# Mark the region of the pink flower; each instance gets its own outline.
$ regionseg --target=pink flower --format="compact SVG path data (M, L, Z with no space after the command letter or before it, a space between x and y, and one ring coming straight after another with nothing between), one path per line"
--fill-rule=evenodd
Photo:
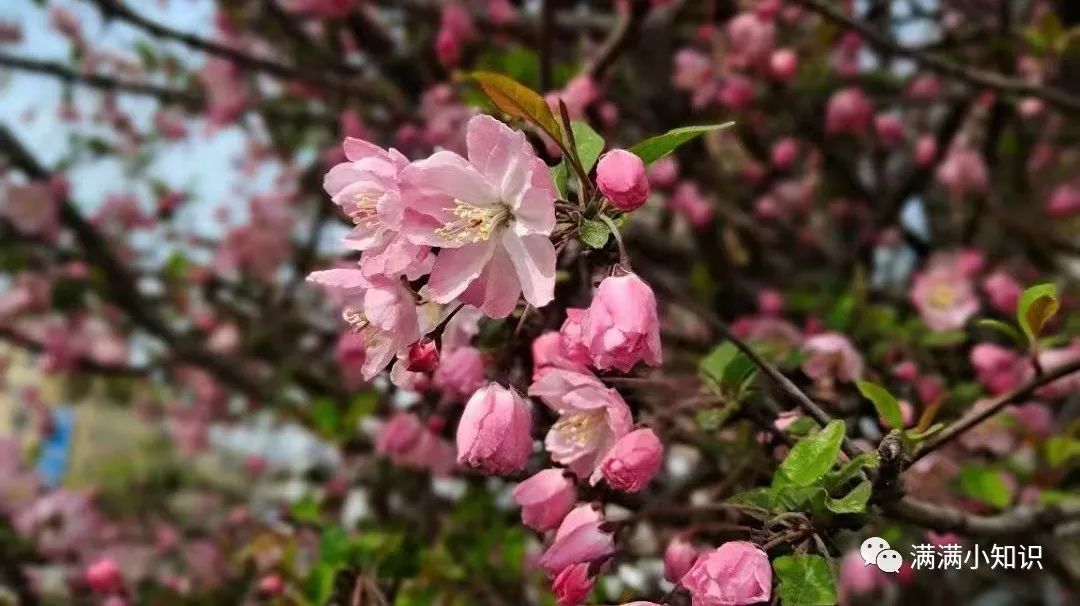
M52 237L59 225L59 206L48 184L42 181L23 185L11 183L7 184L5 195L0 201L0 217L10 221L17 230L26 234Z
M443 475L449 473L453 467L454 457L453 447L426 426L413 413L397 413L384 425L376 441L376 452L387 457L396 465L428 470L437 475Z
M322 19L340 19L348 15L354 6L355 0L289 0L281 5L286 11L303 14Z
M771 598L772 572L767 554L752 543L741 541L733 541L724 544L719 548L701 555L688 573L682 578L681 583L691 594L693 606L741 606L767 601Z
M207 92L207 108L206 112L211 124L221 126L231 123L244 112L248 102L247 93L242 70L234 63L226 59L214 57L208 60L203 68L199 73L199 77Z
M592 302L581 320L580 344L587 349L593 366L599 369L616 369L627 373L637 362L642 361L651 366L660 366L662 358L656 300L651 288L635 274L606 277L597 289Z
M704 228L711 224L715 215L715 208L712 202L704 197L696 183L690 182L685 182L680 184L670 198L668 203L672 211L682 216L694 227L698 229Z
M586 563L579 563L567 567L557 574L552 585L552 590L556 597L559 606L578 606L585 600L592 589L596 578L589 575L590 564Z
M597 184L600 190L617 209L623 212L630 212L637 209L646 202L650 189L649 181L646 175L644 163L637 155L622 149L614 149L603 155L597 165Z
M531 349L533 360L533 381L538 380L544 370L548 368L559 368L587 374L586 361L577 356L573 356L568 353L562 335L557 332L547 332L537 337L532 344ZM580 335L580 325L576 333ZM571 310L568 309L568 321ZM573 310L580 313L584 310Z
M1065 183L1055 188L1050 197L1047 203L1046 209L1048 214L1053 217L1065 217L1073 215L1080 211L1080 185L1073 183Z
M430 373L439 365L439 352L435 340L425 337L411 345L408 349L405 361L406 369L412 372Z
M838 333L823 333L808 338L802 346L807 356L802 365L802 369L808 376L817 381L828 379L833 379L845 382L852 382L862 376L864 365L863 358L850 342L847 337Z
M873 105L860 88L852 87L837 91L829 100L826 107L825 128L827 134L844 134L859 135L865 132L869 126L873 111Z
M440 28L436 37L436 50L440 63L446 67L453 67L459 63L461 56L461 48L475 33L472 17L466 8L456 3L450 3L443 6L440 21Z
M754 13L750 12L744 12L736 16L728 23L726 31L729 43L727 61L733 66L741 68L750 68L767 61L774 46L775 36L775 25L770 21L764 20Z
M716 93L716 86L712 61L709 56L694 49L685 48L678 51L674 58L674 70L672 83L675 88L692 93L691 106L695 109L701 109L711 102Z
M347 161L333 166L324 178L324 188L331 198L351 219L355 227L345 242L351 248L363 251L360 266L365 276L371 277L380 275L395 276L403 274L410 279L418 278L430 270L434 259L426 246L410 242L399 234L409 211L401 194L399 177L409 161L395 149L384 150L368 142L346 137L343 147Z
M680 537L675 537L668 544L663 554L664 578L673 583L678 583L694 564L700 552L693 544Z
M1024 287L1007 273L999 270L985 277L980 285L989 300L991 308L1002 314L1009 315L1014 314Z
M643 428L631 432L620 438L608 452L602 462L600 468L604 478L612 488L632 493L640 491L655 476L663 462L663 445L651 429Z
M931 330L940 332L961 329L971 317L978 312L980 305L971 279L953 258L939 257L931 260L929 267L915 276L910 296L914 305L918 310L923 320Z
M458 462L494 475L506 475L523 469L532 450L532 415L530 407L526 400L516 393L495 383L491 383L476 392L469 400L461 417L457 431Z
M341 334L335 347L335 357L347 385L351 388L358 387L363 381L363 368L366 357L366 353L363 338L360 334L349 331Z
M769 60L770 71L774 78L782 82L790 82L796 74L798 69L799 63L797 54L793 50L786 48L782 48L773 52Z
M557 531L554 541L541 557L539 563L551 576L555 576L566 568L575 564L601 563L612 555L615 550L614 538L600 512L588 504L578 506L564 518Z
M968 194L976 194L985 192L989 186L989 178L988 169L982 155L978 151L965 147L954 147L938 167L936 178L946 188L953 199L959 199Z
M442 359L433 376L433 384L444 394L456 399L464 399L472 394L484 385L485 361L483 354L473 346L457 347Z
M1021 363L1018 354L1008 349L992 343L981 343L972 348L970 355L970 362L974 368L979 382L992 394L1000 394L1011 390L1018 386L1021 378Z
M776 142L771 149L770 160L774 167L780 170L785 170L791 167L798 157L799 148L798 143L794 138L788 137L784 137Z
M934 137L930 135L924 135L919 137L916 143L914 158L916 166L922 168L926 168L932 165L937 156L937 143Z
M401 177L414 188L413 207L424 216L411 226L412 241L441 247L425 289L436 302L448 303L455 298L479 308L491 317L505 317L515 308L520 292L534 307L542 307L553 299L556 253L549 237L554 225L554 193L548 168L536 155L523 133L514 131L490 116L480 115L469 121L467 137L469 161L450 151L441 151L406 168Z
M871 592L885 585L887 581L885 574L875 566L866 565L858 551L853 551L846 554L841 560L839 573L840 597L840 604L850 604L854 596Z
M362 373L365 380L369 380L388 365L398 353L403 352L436 324L430 307L417 307L413 294L399 281L377 276L369 281L359 269L332 269L314 272L306 279L318 284L340 298L344 308L342 316L351 329L362 337L364 345L364 358Z
M1039 363L1045 373L1080 360L1080 345L1073 343L1066 347L1042 350L1037 356ZM1037 395L1053 398L1065 397L1080 390L1080 371L1067 375L1054 381L1038 390ZM1025 365L1023 378L1026 382L1034 376L1034 369L1029 365Z
M747 110L754 99L754 91L753 82L748 78L736 74L725 78L716 94L716 98L719 103L732 111L739 112Z
M86 568L84 576L87 585L94 591L103 594L117 593L123 588L124 580L121 572L115 561L105 558L98 560Z
M284 583L282 579L279 575L271 573L264 576L260 579L257 585L257 590L261 596L273 597L280 595L284 590Z
M497 25L506 25L512 23L517 17L517 10L509 0L488 0L487 9L488 18L493 23Z
M601 478L600 464L605 454L625 435L632 430L632 416L629 408L617 392L605 386L593 376L560 369L551 368L544 371L530 387L529 394L541 398L547 406L561 415L545 437L545 445L553 461L567 466L579 477L589 477L594 485Z
M649 165L647 171L647 175L650 182L655 184L659 187L664 188L670 187L676 183L679 175L679 165L677 160L671 155L663 157Z
M551 468L543 470L520 483L512 490L513 500L522 507L522 521L524 525L538 532L544 532L557 528L573 507L578 495L574 481L564 469Z
M876 135L883 145L890 147L900 144L904 139L904 126L900 118L896 114L881 113L874 117L874 126Z

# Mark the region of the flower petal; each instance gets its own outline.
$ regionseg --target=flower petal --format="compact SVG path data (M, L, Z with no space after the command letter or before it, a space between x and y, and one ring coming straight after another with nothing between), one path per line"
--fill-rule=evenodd
M463 293L481 274L494 253L496 242L492 239L486 241L451 249L443 249L436 259L426 289L437 303L448 303Z
M556 255L553 245L547 236L539 235L519 236L511 230L505 230L501 240L513 264L525 298L529 303L538 308L545 306L554 298L554 289L556 266Z

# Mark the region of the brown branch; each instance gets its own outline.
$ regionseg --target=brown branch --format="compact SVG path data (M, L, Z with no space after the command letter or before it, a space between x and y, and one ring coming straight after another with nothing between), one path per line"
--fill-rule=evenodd
M881 51L909 59L924 68L965 83L1014 95L1037 97L1059 109L1073 113L1080 113L1080 98L1069 94L1059 89L1032 84L994 72L960 64L935 54L927 53L920 49L902 46L890 38L879 33L867 24L849 16L840 9L822 0L792 0L797 4L848 30L855 32L869 44Z
M650 8L649 3L643 0L635 0L619 16L617 23L594 57L590 60L585 72L595 79L601 78L614 63L618 57L630 44L634 36L640 32L642 24Z
M920 444L912 455L911 462L914 462L1000 412L1008 405L1028 399L1040 388L1058 379L1075 372L1080 372L1080 359L1043 373L1018 388L994 398L988 406L978 410L974 410L957 420L941 431Z
M966 535L996 536L1025 534L1040 528L1048 528L1064 523L1080 520L1080 504L1074 502L1055 505L1022 505L1000 514L992 515L976 515L952 507L934 504L909 497L905 497L895 502L882 506L883 511L890 517L940 532L954 532Z

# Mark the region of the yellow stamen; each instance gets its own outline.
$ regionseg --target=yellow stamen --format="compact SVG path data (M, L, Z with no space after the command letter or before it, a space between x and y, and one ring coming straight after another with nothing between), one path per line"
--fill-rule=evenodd
M354 202L354 208L348 213L354 224L358 226L373 227L377 217L377 206L380 196L373 192L365 192L356 195Z
M456 199L454 207L446 209L452 213L457 219L447 223L435 231L438 236L457 244L479 243L488 240L498 228L505 224L511 216L509 208L503 204L498 204L488 207L478 207Z
M563 439L567 444L577 447L582 447L591 442L603 419L604 411L589 411L561 417L555 424L553 428Z

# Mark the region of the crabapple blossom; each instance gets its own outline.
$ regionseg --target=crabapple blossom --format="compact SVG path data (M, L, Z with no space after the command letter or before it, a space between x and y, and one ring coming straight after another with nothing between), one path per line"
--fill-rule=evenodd
M732 541L723 544L718 549L702 553L686 575L681 580L681 584L690 592L693 606L741 606L769 601L772 589L772 570L767 554L755 545L745 541Z
M811 379L820 380L832 379L844 382L852 382L861 377L863 372L864 364L863 358L846 337L838 333L825 333L811 336L802 344L806 357L802 365L803 370Z
M623 212L630 212L638 208L647 201L650 188L644 164L639 156L625 150L615 149L606 153L600 158L596 168L598 188L617 209Z
M663 462L663 446L652 429L642 428L631 432L621 437L607 453L599 466L604 478L612 488L628 492L638 492L655 476Z
M873 113L872 103L861 89L853 87L837 91L829 100L826 108L825 129L828 134L840 134L861 135L868 129Z
M552 543L540 558L539 563L553 578L565 569L576 564L600 564L607 560L615 551L614 537L602 514L586 503L577 507L564 518L557 531Z
M574 564L566 567L558 573L552 583L552 590L556 597L559 606L578 606L583 602L590 592L595 582L595 578L589 574L590 564L586 562Z
M540 471L517 485L513 490L512 495L515 502L522 507L522 523L536 531L543 532L557 528L573 507L577 498L577 491L573 478L568 476L568 472L562 469L552 468Z
M432 377L433 385L445 395L458 399L464 399L483 386L486 363L483 354L475 348L470 346L454 348L442 358Z
M425 290L438 303L448 303L456 298L480 309L492 317L506 317L515 307L520 293L535 307L544 307L553 297L556 252L548 236L554 227L554 193L548 168L538 158L522 132L514 131L488 115L472 117L467 128L468 160L450 151L441 151L404 169L401 177L410 188L410 206L416 216L406 219L408 233L413 242L440 247Z
M940 332L961 329L971 317L979 311L980 305L971 278L955 260L942 257L932 260L926 269L915 276L910 296L912 301L926 324L931 330Z
M588 353L591 364L598 369L616 369L622 372L627 372L640 361L652 366L660 366L662 359L656 301L651 288L637 274L630 274L608 277L603 280L597 290L589 307L580 318L580 334L567 335L564 331L564 337Z
M692 543L680 537L674 537L667 545L663 554L664 578L673 583L678 583L693 565L700 552Z
M988 300L991 308L1002 314L1010 315L1015 311L1024 287L1009 274L999 270L988 275L981 281L981 288Z
M439 365L439 353L438 348L434 340L424 337L411 345L407 352L406 362L405 366L407 370L414 372L433 372Z
M527 401L515 392L495 383L491 383L475 392L466 404L457 429L457 459L459 463L479 469L487 474L504 475L522 470L532 450L532 411Z

